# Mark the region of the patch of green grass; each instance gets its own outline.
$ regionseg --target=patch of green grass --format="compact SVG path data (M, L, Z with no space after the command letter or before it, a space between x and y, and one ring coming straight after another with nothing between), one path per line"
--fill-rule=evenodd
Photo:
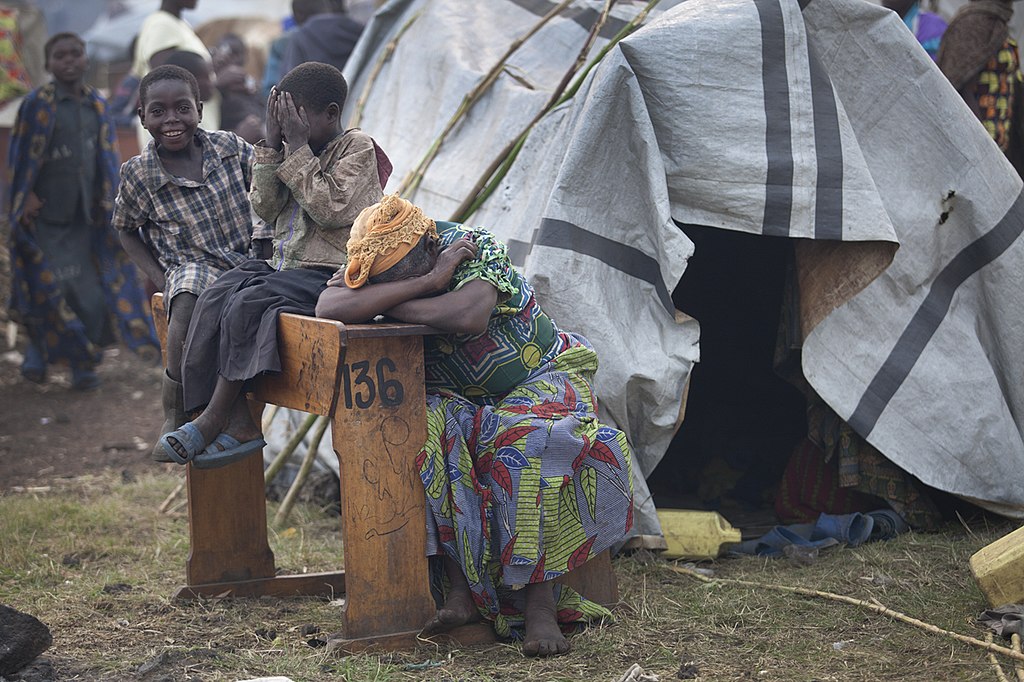
M847 604L723 581L709 584L668 570L664 561L646 553L614 560L621 598L614 623L592 627L572 639L572 654L549 660L525 659L514 644L466 648L440 646L400 652L339 657L314 646L341 627L340 602L314 598L174 601L170 597L183 581L188 546L187 521L183 513L161 514L158 508L180 479L161 472L129 483L113 478L81 479L44 493L0 495L0 601L39 617L53 632L55 642L47 654L61 676L83 679L232 680L281 674L296 680L421 681L615 680L635 662L662 679L723 680L991 680L995 674L981 650ZM907 534L890 542L827 550L809 566L751 557L725 559L705 565L721 578L805 587L871 600L946 629L981 638L985 633L972 622L985 605L966 564L972 553L1013 528L1008 524L969 531L957 524L938 534ZM336 570L342 562L339 520L299 504L286 528L269 532L278 567L291 573Z

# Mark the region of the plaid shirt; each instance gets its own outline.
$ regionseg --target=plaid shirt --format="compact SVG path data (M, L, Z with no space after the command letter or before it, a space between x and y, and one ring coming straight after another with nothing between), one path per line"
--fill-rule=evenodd
M195 134L203 149L203 183L172 176L164 168L151 141L141 154L125 162L121 169L121 181L114 207L113 227L125 231L140 230L140 235L165 271L167 283L165 294L169 300L183 291L199 294L221 274L247 260L249 256L253 227L248 193L252 179L253 147L231 132L197 130Z

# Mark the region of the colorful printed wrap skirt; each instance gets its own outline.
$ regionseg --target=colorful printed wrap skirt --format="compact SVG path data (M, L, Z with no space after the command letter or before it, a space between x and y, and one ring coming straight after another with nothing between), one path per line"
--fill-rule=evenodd
M84 324L75 315L68 303L49 263L30 232L20 223L12 222L11 247L12 285L10 305L13 318L25 325L29 337L48 363L67 362L73 367L81 367L99 363L103 352L86 336ZM150 305L135 267L118 243L116 236L110 228L101 228L94 232L91 254L81 254L82 258L93 258L100 276L108 309L114 317L115 327L122 343L142 358L154 361L159 358L160 348L151 314Z
M482 406L453 393L427 394L427 442L417 461L432 514L428 514L428 555L439 555L442 551L462 565L479 612L494 623L499 637L522 638L523 627L522 609L525 597L522 585L554 579L624 539L632 524L631 452L623 432L599 424L591 381L597 366L597 355L581 335L562 334L563 350L495 404ZM568 632L610 615L608 610L581 597L571 589L560 586L556 594L559 624Z

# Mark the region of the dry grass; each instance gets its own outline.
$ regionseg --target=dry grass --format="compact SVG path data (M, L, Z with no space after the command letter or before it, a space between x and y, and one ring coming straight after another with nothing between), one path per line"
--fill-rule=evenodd
M308 625L328 634L339 628L338 604L315 599L174 602L168 598L182 580L188 540L183 516L158 514L157 507L178 481L165 473L130 482L109 478L78 479L50 492L0 496L0 601L43 619L53 632L55 642L47 654L61 679L168 680L234 680L275 674L303 680L614 680L635 662L664 680L992 680L995 676L985 652L845 604L725 584L707 584L670 572L656 557L640 555L615 561L622 599L615 624L595 627L573 638L573 654L553 660L525 660L513 644L471 649L430 648L396 654L332 657L309 645ZM826 552L810 567L754 558L727 559L710 566L718 576L807 587L870 599L938 626L977 637L985 635L972 621L985 605L966 564L971 553L1012 528L1011 524L969 531L957 524L941 534L909 534L890 542ZM327 570L338 563L338 522L312 509L298 507L290 529L270 536L279 568L297 572Z

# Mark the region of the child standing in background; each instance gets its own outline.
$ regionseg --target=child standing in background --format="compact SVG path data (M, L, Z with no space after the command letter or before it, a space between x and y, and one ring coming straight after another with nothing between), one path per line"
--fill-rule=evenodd
M71 364L73 389L89 391L100 384L95 368L101 356L99 349L119 338L130 348L156 360L159 350L147 302L134 267L119 247L110 226L118 164L114 127L101 94L82 81L88 63L83 40L73 33L58 33L44 45L45 63L54 80L31 92L22 103L12 133L8 161L11 177L12 264L13 268L12 313L27 327L29 342L21 370L24 377L35 382L45 381L47 366L61 360Z
M252 219L248 193L252 177L253 147L231 132L199 130L202 111L198 83L192 74L178 66L163 65L148 73L140 83L140 119L153 138L140 155L128 160L121 169L121 183L116 200L113 221L126 252L164 294L169 317L166 344L167 365L163 385L162 398L165 420L161 434L172 431L185 422L180 371L182 347L198 296L224 272L248 260L252 243Z
M339 124L348 89L341 71L325 63L306 62L286 74L267 101L267 144L256 147L252 201L255 211L273 230L273 240L262 260L251 260L224 274L200 296L185 344L182 366L185 406L189 412L204 408L194 420L162 438L163 458L154 452L155 458L207 468L223 465L261 449L263 442L260 427L253 422L242 389L246 380L282 369L277 344L277 319L281 312L312 315L318 298L333 273L346 262L346 244L353 221L361 210L379 201L391 167L370 136L358 130L344 131Z

